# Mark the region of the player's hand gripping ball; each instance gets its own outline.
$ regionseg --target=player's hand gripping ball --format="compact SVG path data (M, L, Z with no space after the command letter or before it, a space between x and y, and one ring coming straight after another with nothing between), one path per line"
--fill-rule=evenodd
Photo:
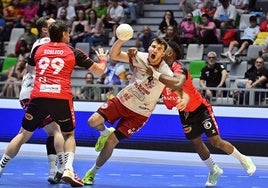
M133 32L134 32L132 27L128 24L121 24L117 27L116 32L117 38L124 41L127 41L133 37Z

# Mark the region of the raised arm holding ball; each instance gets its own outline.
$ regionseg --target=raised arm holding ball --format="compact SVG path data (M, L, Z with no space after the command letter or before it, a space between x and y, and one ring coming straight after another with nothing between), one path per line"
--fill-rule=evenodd
M110 51L110 55L111 59L118 61L129 63L133 66L133 82L131 83L119 92L116 97L107 101L89 118L88 122L89 126L99 131L100 131L100 136L95 146L96 151L100 152L94 165L88 170L83 179L84 185L90 185L94 183L95 174L97 173L98 169L104 165L107 160L111 157L113 150L120 141L128 138L141 129L151 115L165 86L165 85L158 80L160 74L168 75L173 78L173 73L163 59L166 50L168 46L164 40L160 38L155 38L149 48L148 53L144 53L139 51L131 50L132 56L127 52L121 50L122 45L133 36L133 29L131 33L131 27L127 26L121 27L119 25L117 32L116 31L118 39L113 45ZM148 65L154 67L158 74L152 76L146 73ZM112 127L108 128L104 124L106 120L112 124L118 120L119 120L117 124Z

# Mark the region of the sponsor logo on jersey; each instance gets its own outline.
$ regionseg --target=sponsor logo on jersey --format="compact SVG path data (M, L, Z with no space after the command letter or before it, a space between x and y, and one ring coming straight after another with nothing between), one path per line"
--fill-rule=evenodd
M27 113L25 113L25 118L28 120L32 120L33 118L33 116L31 114Z

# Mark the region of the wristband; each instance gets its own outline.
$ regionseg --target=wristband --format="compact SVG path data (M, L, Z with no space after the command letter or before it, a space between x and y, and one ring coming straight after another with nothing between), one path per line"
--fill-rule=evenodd
M158 81L159 79L159 78L161 74L162 73L156 72L158 71L153 71L153 77L157 79Z

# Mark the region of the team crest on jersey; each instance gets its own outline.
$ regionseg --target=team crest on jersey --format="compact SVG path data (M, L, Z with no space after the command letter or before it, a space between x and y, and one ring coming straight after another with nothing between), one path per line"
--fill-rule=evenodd
M191 132L192 128L193 127L186 127L185 126L184 131L186 134Z
M203 122L203 125L205 129L210 129L212 127L212 123L210 121L206 120L207 121Z
M27 113L26 112L25 117L27 120L32 120L33 118L33 116L31 114Z
M101 108L104 109L106 109L108 106L109 105L105 102L106 103L102 104Z

